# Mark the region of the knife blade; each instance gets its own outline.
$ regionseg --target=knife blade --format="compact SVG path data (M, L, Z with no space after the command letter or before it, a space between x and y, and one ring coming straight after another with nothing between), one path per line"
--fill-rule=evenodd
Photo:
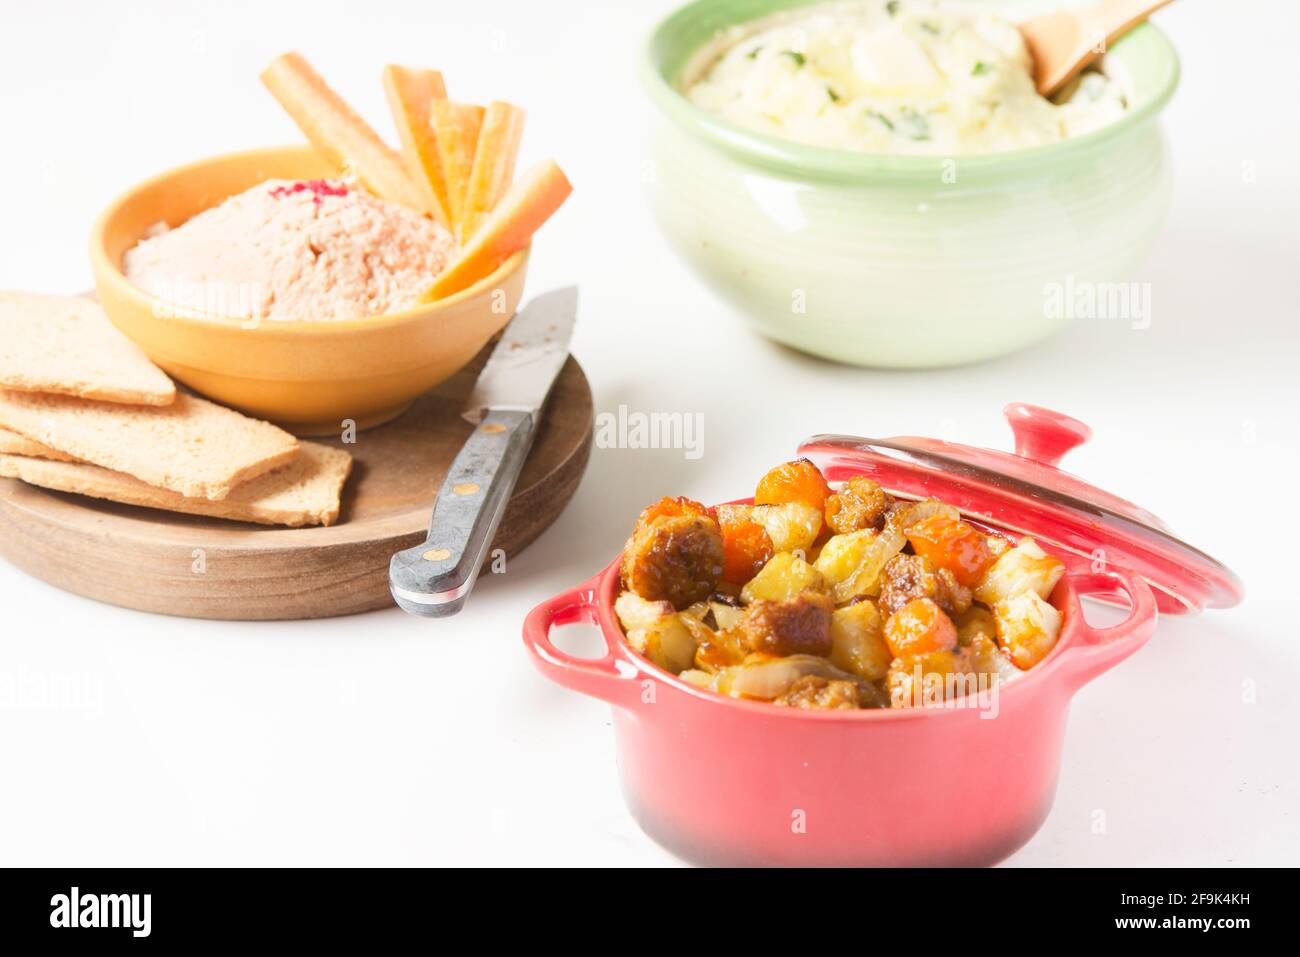
M486 410L525 410L535 417L568 355L568 349L577 312L578 287L564 287L536 297L512 320L487 362L466 402L462 416L477 425Z
M426 617L447 617L460 611L475 582L533 440L537 418L566 359L577 311L577 287L568 287L537 296L513 318L485 364L461 414L476 427L450 466L436 499L425 543L396 553L390 559L389 582L394 601L407 612Z

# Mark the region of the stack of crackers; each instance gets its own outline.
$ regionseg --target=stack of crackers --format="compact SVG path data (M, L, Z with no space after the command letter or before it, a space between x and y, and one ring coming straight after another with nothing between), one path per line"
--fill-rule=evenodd
M0 292L0 475L55 490L139 506L261 524L295 526L332 524L339 516L341 492L353 463L346 451L302 441L279 428L183 392L111 323L100 307L89 299Z

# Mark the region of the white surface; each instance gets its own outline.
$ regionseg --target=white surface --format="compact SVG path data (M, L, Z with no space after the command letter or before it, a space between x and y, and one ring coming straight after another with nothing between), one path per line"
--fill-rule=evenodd
M657 864L672 860L639 832L620 802L607 707L549 685L534 672L519 643L520 620L533 604L597 571L617 550L638 508L666 492L715 501L739 495L811 431L941 434L1005 448L1010 437L998 410L1009 400L1035 401L1089 421L1096 439L1069 457L1069 468L1158 512L1188 539L1239 570L1251 591L1241 609L1164 622L1148 647L1077 696L1055 810L1014 864L1279 864L1300 858L1300 765L1295 762L1300 646L1295 613L1296 505L1279 497L1297 475L1298 129L1269 94L1260 64L1291 64L1300 15L1286 3L1184 4L1158 14L1183 55L1184 82L1164 121L1178 164L1173 215L1139 279L1152 284L1154 324L1142 333L1122 323L1086 322L1035 350L984 366L924 374L892 374L827 365L756 340L678 264L641 203L643 107L633 69L644 32L671 3L424 3L207 4L160 2L123 4L51 3L6 7L0 32L0 110L7 128L0 210L0 287L72 292L91 286L84 248L94 213L122 189L146 175L206 154L299 139L255 75L276 52L298 47L367 115L388 129L377 73L388 60L442 67L455 97L517 99L529 108L526 157L558 156L578 188L569 206L546 230L533 259L532 290L579 280L585 300L574 349L591 377L599 410L703 412L705 453L597 449L579 494L558 523L500 576L488 576L462 617L434 624L391 611L343 620L280 624L209 623L137 614L61 593L0 562L0 863L49 865L298 863Z

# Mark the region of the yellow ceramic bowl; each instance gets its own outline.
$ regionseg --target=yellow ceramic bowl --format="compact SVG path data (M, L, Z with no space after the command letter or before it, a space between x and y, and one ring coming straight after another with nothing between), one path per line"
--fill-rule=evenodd
M99 299L111 320L172 377L212 399L306 435L338 434L347 419L364 429L396 417L415 398L461 369L513 315L524 285L529 250L523 250L474 286L436 303L356 321L263 321L256 326L236 319L183 316L129 282L121 271L122 256L158 221L173 227L268 178L305 179L337 176L337 171L309 146L257 150L211 158L167 172L133 188L110 205L93 228L90 253Z

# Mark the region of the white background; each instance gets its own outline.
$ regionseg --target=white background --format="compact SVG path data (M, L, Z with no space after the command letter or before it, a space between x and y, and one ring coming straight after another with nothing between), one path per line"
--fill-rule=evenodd
M580 281L584 304L573 348L592 380L598 410L704 412L704 455L598 448L577 497L557 524L499 576L489 576L459 619L428 623L395 610L333 621L261 624L193 621L134 613L67 595L0 564L0 863L37 865L300 864L666 864L673 860L642 835L620 801L607 706L552 687L534 672L520 644L520 620L534 603L585 578L613 557L641 505L666 493L716 501L738 496L809 433L934 434L1005 448L1011 439L999 411L1011 399L1059 408L1092 424L1096 438L1067 459L1069 469L1154 510L1189 540L1235 567L1250 590L1243 607L1163 623L1147 648L1079 694L1071 715L1057 804L1044 827L1011 864L1282 864L1300 859L1300 697L1295 575L1300 528L1296 518L1300 177L1291 68L1300 18L1291 2L1179 3L1157 15L1183 55L1183 84L1163 120L1178 166L1172 216L1138 278L1153 286L1153 327L1140 333L1122 323L1084 322L1030 352L976 367L913 375L837 367L752 337L676 260L645 211L640 143L646 113L634 71L644 34L672 2L326 2L287 4L138 2L7 4L0 29L0 116L4 116L0 287L71 293L91 287L85 243L95 213L135 180L203 155L300 139L256 76L274 54L297 47L385 133L390 132L378 72L386 61L441 67L455 98L517 100L530 111L524 159L557 156L577 190L536 246L530 288ZM40 688L58 680L79 691L71 703L42 698Z

